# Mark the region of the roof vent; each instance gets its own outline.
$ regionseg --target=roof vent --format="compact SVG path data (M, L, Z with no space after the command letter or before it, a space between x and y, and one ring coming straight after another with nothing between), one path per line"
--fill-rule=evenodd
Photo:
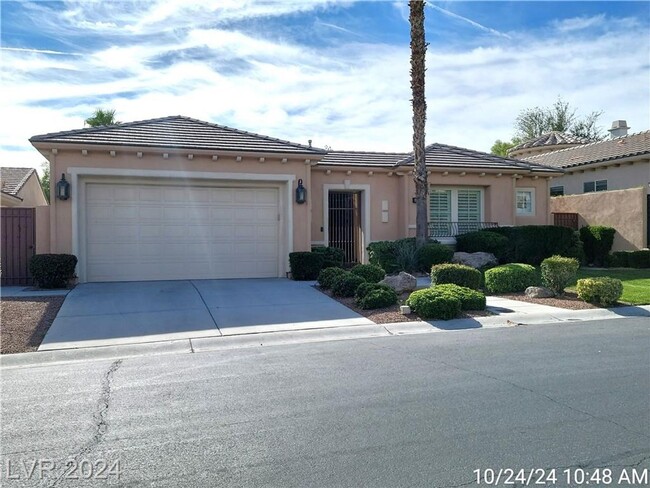
M312 145L312 141L310 138L308 141L308 145L311 149Z
M631 128L627 126L626 120L614 120L611 129L607 130L610 132L612 139L627 136L628 130Z

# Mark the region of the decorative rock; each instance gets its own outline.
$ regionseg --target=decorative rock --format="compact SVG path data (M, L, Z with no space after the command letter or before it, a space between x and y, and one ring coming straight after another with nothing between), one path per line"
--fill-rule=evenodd
M412 291L416 289L417 285L417 279L413 276L405 272L400 272L398 275L388 276L381 281L380 284L384 284L392 288L398 295L407 291Z
M477 269L482 268L488 265L497 265L498 261L494 255L490 253L484 252L467 253L465 252L455 252L452 259L453 263L466 265Z
M555 296L555 295L549 288L532 286L525 289L525 296L532 298L551 298Z
M411 309L410 306L406 305L401 305L400 308L400 313L404 315L407 315L411 313Z

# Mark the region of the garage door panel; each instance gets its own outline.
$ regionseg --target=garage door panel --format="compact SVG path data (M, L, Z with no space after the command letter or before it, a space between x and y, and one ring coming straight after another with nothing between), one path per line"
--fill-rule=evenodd
M220 188L142 185L98 184L86 184L86 267L88 281L193 279L251 277L277 277L279 268L279 190L268 188Z

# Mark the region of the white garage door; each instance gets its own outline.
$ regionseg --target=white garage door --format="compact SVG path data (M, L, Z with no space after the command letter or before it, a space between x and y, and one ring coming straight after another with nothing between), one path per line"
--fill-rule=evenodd
M225 188L149 185L102 184L88 183L85 190L86 274L87 281L105 281L277 277L279 273L279 193L277 188Z

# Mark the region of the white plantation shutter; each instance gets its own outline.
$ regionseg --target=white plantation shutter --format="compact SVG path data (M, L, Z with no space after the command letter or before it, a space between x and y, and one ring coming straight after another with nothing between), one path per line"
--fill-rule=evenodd
M451 190L430 190L430 220L433 222L450 222L452 213L451 204Z
M458 222L481 222L481 194L479 190L458 189Z

